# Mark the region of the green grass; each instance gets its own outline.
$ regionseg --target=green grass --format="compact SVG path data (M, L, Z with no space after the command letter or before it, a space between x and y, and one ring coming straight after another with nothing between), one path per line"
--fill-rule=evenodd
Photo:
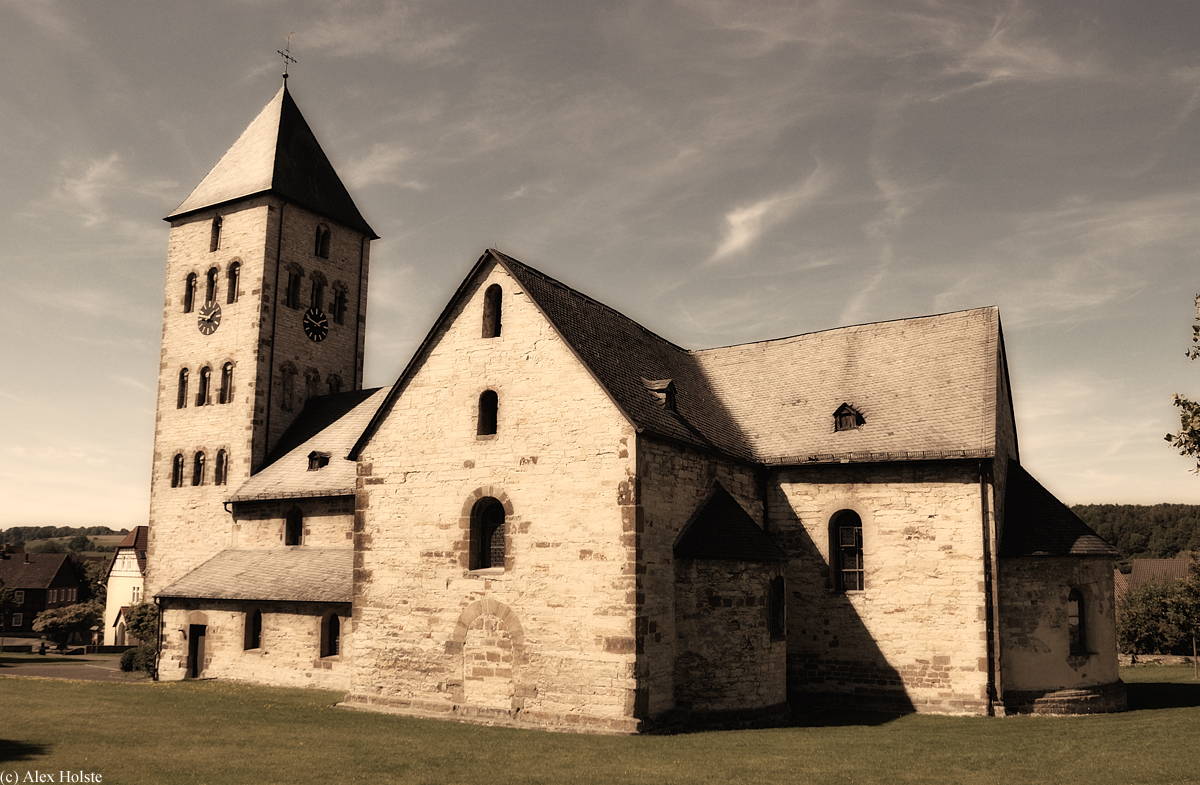
M1107 783L1200 783L1200 684L1192 680L1191 666L1141 666L1123 671L1135 711L1120 715L1066 718L1021 717L1001 719L832 713L808 717L791 728L642 737L585 736L478 726L334 709L340 693L255 687L216 682L156 684L93 683L0 678L0 772L79 770L103 774L103 783L489 783L755 783Z

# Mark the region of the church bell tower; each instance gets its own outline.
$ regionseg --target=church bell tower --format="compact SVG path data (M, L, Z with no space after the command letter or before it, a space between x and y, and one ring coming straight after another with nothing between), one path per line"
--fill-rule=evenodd
M286 82L185 201L164 220L170 222L151 495L147 595L151 596L231 544L232 522L224 502L258 469L309 398L362 388L369 245L377 236L358 210L289 93Z

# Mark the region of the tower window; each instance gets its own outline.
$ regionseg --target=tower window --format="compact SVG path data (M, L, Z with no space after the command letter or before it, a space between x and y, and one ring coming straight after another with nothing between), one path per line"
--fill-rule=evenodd
M194 459L192 485L197 486L203 485L204 481L206 460L205 456L203 452L196 452Z
M255 609L246 613L244 624L244 650L249 650L261 648L262 640L262 635L263 619L261 611Z
M206 275L206 291L205 302L210 303L215 302L217 287L218 269L215 267L209 269Z
M176 454L173 459L172 465L171 484L172 489L183 485L184 465L184 456L181 454Z
M1077 589L1072 589L1068 596L1068 634L1070 654L1083 654L1087 652L1085 637L1084 612L1084 603L1081 592Z
M203 406L210 403L210 394L211 368L206 366L200 370L196 404L198 406Z
M227 304L237 303L239 291L241 263L236 261L231 263L227 271Z
M321 632L320 657L332 657L340 654L340 618L336 613L330 612L323 616L321 622Z
M482 338L489 338L499 337L501 333L501 312L502 290L498 284L493 284L486 289L484 301Z
M505 551L505 513L503 505L496 498L486 497L478 501L473 508L471 523L471 537L469 561L470 569L485 569L495 567L504 567Z
M281 378L281 409L290 412L294 409L295 381L297 370L289 362L280 368Z
M288 272L287 288L285 294L285 305L296 310L301 304L300 297L303 274L300 269L292 267Z
M185 280L184 304L183 313L191 313L194 309L194 304L197 285L197 277L196 273L190 273Z
M219 216L213 218L211 227L210 246L210 252L215 252L220 248L223 219Z
M840 431L855 430L865 423L863 416L852 406L844 402L834 413L834 431Z
M325 278L318 272L314 272L312 276L312 281L310 295L310 306L314 308L323 309L324 305L324 295L326 283Z
M329 258L330 250L330 231L328 227L322 224L317 227L316 231L314 249L314 254L319 257L324 258Z
M843 592L865 590L865 580L864 555L861 517L853 510L842 510L834 515L830 524L830 542L831 568L834 590Z
M219 403L226 404L232 401L233 390L232 385L233 366L232 362L227 362L222 367L220 391L219 394Z
M298 508L292 508L286 515L284 538L285 545L290 546L297 546L302 544L303 540L303 512Z
M319 372L313 368L307 368L305 374L305 388L306 400L310 398L316 397L320 394L319 390L320 378Z
M339 376L335 374L332 374L327 377L328 394L337 394L341 392L342 382Z
M333 283L334 292L333 319L338 324L344 324L347 305L347 294L345 285L338 282Z
M188 392L189 372L187 368L183 368L179 373L177 399L177 409L186 408L188 400Z
M497 433L498 401L497 392L490 390L486 390L479 396L477 426L477 436L493 435Z
M214 470L214 485L225 485L227 482L228 468L228 454L224 449L220 449L217 454Z

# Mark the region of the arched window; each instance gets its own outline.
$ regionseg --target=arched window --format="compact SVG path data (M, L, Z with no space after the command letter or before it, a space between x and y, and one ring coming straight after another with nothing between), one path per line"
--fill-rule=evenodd
M300 307L300 294L303 271L295 266L291 266L288 271L287 288L285 292L285 305L291 308L296 309Z
M188 390L189 372L187 368L183 368L179 373L177 399L177 408L181 409L186 408L188 399Z
M219 216L215 216L212 221L210 240L210 252L215 252L220 248L223 219Z
M319 388L320 380L319 372L313 368L308 368L305 372L305 387L306 399L315 397L320 394Z
M228 454L224 449L220 449L217 454L214 470L214 485L225 485L227 482L228 468Z
M860 516L852 510L842 510L834 515L830 523L830 548L832 580L834 589L841 592L865 590L865 578L862 524Z
M280 399L282 411L292 412L294 407L295 383L295 379L297 375L297 370L291 363L287 363L280 368L281 378L281 397Z
M196 405L201 406L207 405L210 401L211 373L211 368L206 366L200 370L199 378Z
M497 434L498 400L497 392L490 390L486 390L479 396L477 427L477 435L481 436Z
M768 597L768 625L771 638L783 638L786 634L786 606L785 585L783 576L776 576L770 581Z
M323 616L321 621L320 656L325 657L339 656L340 652L340 617L334 612L329 612Z
M470 569L485 569L495 567L504 568L505 550L505 513L503 505L496 498L486 497L478 501L473 508L471 523L471 536L469 560Z
M1068 633L1070 654L1082 654L1087 652L1085 636L1084 611L1084 603L1081 592L1077 589L1072 589L1068 596Z
M323 309L324 305L324 295L326 284L326 278L318 271L313 273L311 277L310 306L314 308Z
M344 324L347 305L347 293L345 285L338 282L333 283L334 294L333 315L334 321L338 324Z
M327 377L328 393L332 395L340 393L342 384L340 377L336 374L332 374Z
M217 268L215 267L209 269L206 275L206 291L205 302L210 303L215 302L217 290L217 279L219 274Z
M197 452L194 457L192 486L200 486L204 484L206 459L203 452Z
M176 454L173 459L172 465L171 484L172 488L183 486L184 466L184 456L181 454Z
M262 633L263 619L261 611L255 609L246 613L244 621L244 650L261 649L262 641Z
M222 405L232 402L233 389L232 384L233 366L232 362L226 362L222 368L219 401Z
M322 224L317 226L315 237L314 250L314 254L322 258L328 258L330 253L330 231L328 227Z
M231 304L237 302L239 292L241 263L236 261L231 263L227 271L227 304Z
M293 508L286 514L285 531L285 545L290 546L297 546L303 544L303 512L298 508Z
M183 312L188 313L193 312L197 283L197 277L196 273L190 273L185 280L184 305Z
M482 338L492 338L499 337L501 333L501 308L502 290L498 284L493 284L485 291Z

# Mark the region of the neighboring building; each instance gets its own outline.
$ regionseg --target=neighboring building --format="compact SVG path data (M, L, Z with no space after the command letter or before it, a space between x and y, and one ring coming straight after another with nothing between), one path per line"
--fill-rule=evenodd
M686 351L581 293L493 249L478 259L393 387L361 390L370 230L284 87L178 210L172 212L148 552L147 589L165 609L159 678L211 677L345 689L351 706L567 729L636 732L666 721L763 714L814 702L949 713L1120 710L1125 700L1116 665L1112 574L1115 552L1021 468L999 313L988 308L841 329L704 351Z
M104 645L132 645L133 640L127 638L122 610L143 602L144 582L148 536L148 526L138 526L119 543L106 576L107 593L103 626L104 632Z
M13 591L14 603L6 621L6 635L17 637L41 637L32 628L33 621L43 611L79 603L83 581L66 554L49 554L6 551L0 559L0 578L5 588Z
M1172 559L1135 559L1131 561L1131 572L1127 575L1114 574L1116 601L1118 608L1130 591L1134 591L1149 583L1172 583L1188 579L1190 559L1184 558Z

